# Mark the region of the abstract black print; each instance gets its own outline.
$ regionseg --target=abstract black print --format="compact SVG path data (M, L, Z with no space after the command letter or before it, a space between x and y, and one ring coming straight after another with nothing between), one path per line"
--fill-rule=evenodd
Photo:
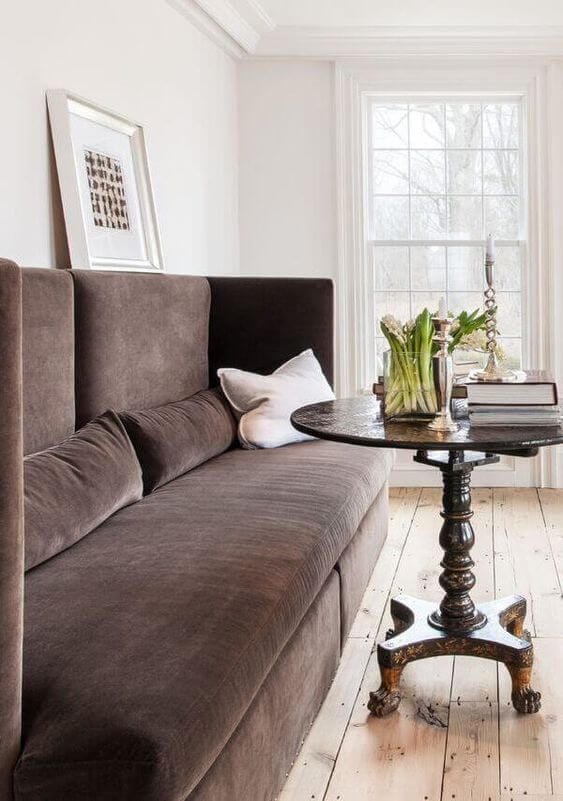
M87 149L84 150L90 196L95 226L126 231L130 230L130 226L122 167L118 159Z

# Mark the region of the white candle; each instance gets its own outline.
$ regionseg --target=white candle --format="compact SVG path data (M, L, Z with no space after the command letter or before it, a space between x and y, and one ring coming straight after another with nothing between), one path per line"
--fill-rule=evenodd
M447 319L448 315L445 297L441 297L439 303L438 318L442 320Z
M489 262L494 262L496 254L495 249L495 241L490 233L487 238L486 249L486 260Z

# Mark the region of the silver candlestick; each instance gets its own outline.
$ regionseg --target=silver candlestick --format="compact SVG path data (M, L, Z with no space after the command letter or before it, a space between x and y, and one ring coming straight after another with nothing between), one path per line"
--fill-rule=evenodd
M446 317L435 317L431 319L435 330L433 340L439 344L439 351L433 358L434 384L440 408L434 419L427 425L430 429L440 432L458 432L459 426L454 421L451 415L451 403L454 373L453 360L447 349L451 341L450 330L454 319Z
M494 256L487 251L485 263L485 274L487 286L485 292L486 328L487 350L488 354L487 363L484 369L470 372L470 378L479 381L488 382L514 382L520 380L518 375L515 371L504 368L499 364L497 353L497 321L496 317L497 311L495 292L493 284L493 268L495 261Z

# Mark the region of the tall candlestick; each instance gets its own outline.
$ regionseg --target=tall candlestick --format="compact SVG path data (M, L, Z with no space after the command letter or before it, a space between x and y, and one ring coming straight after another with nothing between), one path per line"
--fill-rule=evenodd
M515 371L506 369L499 365L497 353L497 314L496 295L493 283L493 268L495 261L495 241L490 233L487 238L485 264L485 275L487 287L485 291L486 328L487 350L488 356L486 365L484 369L470 372L470 378L480 381L499 382L512 382L521 380Z
M495 241L490 233L487 238L486 247L486 262L491 266L495 263L496 254Z
M447 310L446 301L444 297L441 297L439 303L438 318L443 320L447 318L448 316Z
M451 341L450 331L453 321L447 317L447 311L443 315L440 311L439 317L432 319L435 331L433 341L437 343L439 350L433 357L433 371L435 388L439 406L439 411L428 425L430 429L443 433L456 432L459 428L458 424L453 420L451 412L451 401L453 385L453 360L449 352L449 345ZM442 298L444 308L446 301ZM443 312L442 305L442 300L440 306Z

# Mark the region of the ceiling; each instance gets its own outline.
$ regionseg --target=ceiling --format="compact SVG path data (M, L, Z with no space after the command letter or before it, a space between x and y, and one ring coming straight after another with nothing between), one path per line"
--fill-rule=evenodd
M281 57L334 58L356 56L401 55L428 52L439 54L490 52L514 53L513 44L517 43L518 54L563 54L563 0L166 0L231 53L239 57Z
M489 0L394 0L304 0L259 0L260 5L277 26L341 27L358 26L466 26L563 25L563 0Z

